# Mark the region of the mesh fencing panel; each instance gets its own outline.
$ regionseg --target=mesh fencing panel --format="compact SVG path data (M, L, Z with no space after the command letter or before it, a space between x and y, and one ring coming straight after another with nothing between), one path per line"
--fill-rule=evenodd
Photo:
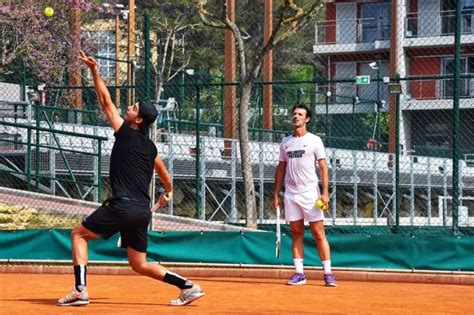
M274 230L273 185L279 145L283 137L292 132L291 111L293 104L309 104L315 115L307 128L323 139L326 149L330 183L331 204L326 216L328 225L347 226L404 227L404 233L423 233L420 228L471 228L474 224L474 142L474 111L472 104L473 31L471 25L472 8L464 4L461 13L461 57L456 61L453 48L455 28L454 1L443 1L437 5L424 1L409 1L393 9L388 2L327 2L315 22L274 51L273 82L265 82L259 77L250 92L246 114L249 142L240 143L243 130L239 128L239 100L246 97L238 83L224 81L224 32L200 26L190 27L172 37L152 11L148 28L143 15L137 14L133 40L128 35L129 19L117 12L82 15L81 34L86 52L95 56L113 101L123 114L127 106L138 100L147 99L155 103L158 110L156 145L173 179L174 197L172 202L157 211L151 228L159 230L229 229L246 226L255 221L262 230ZM11 69L13 73L2 77L0 107L1 119L0 128L2 187L91 202L87 211L73 210L60 214L77 221L52 218L30 225L6 225L1 228L72 226L110 193L108 178L110 153L113 143L113 133L98 105L90 74L82 69L77 85L61 81L40 88L41 82L33 69L16 64ZM253 2L252 20L238 9L236 19L248 24L249 48L260 45L263 24L263 7ZM255 197L255 213L248 212L245 188L244 162L249 162ZM264 89L269 86L272 90L271 128L263 129L266 118ZM459 134L459 181L453 179L454 134ZM166 64L163 58L168 39L175 44L174 63ZM13 206L25 203L9 190L3 202ZM453 214L453 183L459 183L459 207ZM455 105L455 86L459 87L459 125L454 125ZM45 198L32 195L27 207L40 208ZM1 218L6 223L12 223L10 208L6 205ZM198 17L190 12L181 25L198 23ZM461 78L456 86L454 75L457 61L460 66ZM157 186L152 194L156 200L163 189L157 178ZM398 96L389 92L398 86L402 89ZM131 55L127 50L131 42L135 48ZM235 112L229 112L228 107L233 102ZM394 116L399 106L399 120ZM158 14L170 14L164 9ZM144 58L150 55L150 65ZM235 136L228 136L230 128Z

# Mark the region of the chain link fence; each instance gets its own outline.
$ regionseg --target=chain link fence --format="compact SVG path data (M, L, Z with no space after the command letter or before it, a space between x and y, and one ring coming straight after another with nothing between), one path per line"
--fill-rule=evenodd
M242 157L238 129L235 138L225 136L225 129L232 125L237 129L237 122L229 123L226 104L240 99L239 84L224 81L224 33L198 26L190 27L172 37L152 11L148 26L143 15L137 16L133 41L134 53L129 55L128 19L120 12L82 16L81 32L86 51L96 56L113 101L122 112L134 101L144 99L153 101L158 109L156 145L173 179L174 200L154 215L152 230L229 230L249 226L242 169L242 158L250 160L257 208L252 215L261 230L273 230L275 219L272 203L274 173L281 139L291 133L291 109L294 104L307 103L315 112L308 129L322 138L326 146L330 176L331 203L326 222L328 227L366 227L370 233L384 232L388 228L399 233L425 233L439 230L471 233L474 222L474 113L471 88L473 59L469 52L474 43L470 17L472 8L465 5L461 12L461 56L455 59L455 23L453 1L440 1L441 7L424 2L407 1L406 5L396 8L396 22L389 2L361 2L327 3L314 24L274 52L273 82L257 82L252 89L248 112L248 121L250 157ZM3 78L0 128L2 188L2 209L0 218L2 229L72 227L109 195L108 166L114 136L98 106L94 90L87 73L82 69L80 84L57 83L42 87L29 67L16 67L12 75ZM264 89L265 85L272 88L272 129L264 129ZM255 24L249 31L257 37L263 26L263 8L253 3ZM167 40L175 42L175 61L168 65L163 58ZM453 150L459 153L459 179L453 178ZM180 25L197 25L197 18L191 9ZM455 84L455 68L458 61L460 68L460 80ZM459 209L453 212L453 195L458 195ZM454 86L459 87L459 110L453 99L457 94ZM158 181L153 195L157 198L162 190ZM454 148L454 134L458 135L459 145ZM235 88L235 100L226 91ZM454 124L455 112L459 112L459 124ZM70 95L80 95L79 101ZM237 10L237 18L244 13Z

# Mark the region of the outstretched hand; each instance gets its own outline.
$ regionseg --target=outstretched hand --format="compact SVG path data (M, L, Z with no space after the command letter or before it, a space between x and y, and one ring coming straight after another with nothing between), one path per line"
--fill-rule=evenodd
M81 50L80 49L79 55L79 59L81 59L86 65L89 69L93 70L97 68L98 68L98 63L93 57L89 56L88 56Z

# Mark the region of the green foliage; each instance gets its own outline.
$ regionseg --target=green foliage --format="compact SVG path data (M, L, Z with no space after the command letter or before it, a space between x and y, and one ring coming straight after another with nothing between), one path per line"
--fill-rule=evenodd
M379 121L380 123L380 133L381 141L385 142L388 141L389 117L389 113L387 112L381 112ZM369 129L373 128L374 124L375 124L376 114L374 113L369 113L363 118L362 119L362 123L365 128Z

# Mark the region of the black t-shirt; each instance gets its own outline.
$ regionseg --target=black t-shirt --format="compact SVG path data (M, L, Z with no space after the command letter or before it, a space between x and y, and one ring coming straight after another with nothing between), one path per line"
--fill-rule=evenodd
M113 194L113 198L127 197L135 201L149 203L149 197L148 190L151 179L153 173L154 161L157 155L157 150L155 144L137 129L133 129L125 120L120 128L114 135L116 139L112 150L110 166L110 180Z

